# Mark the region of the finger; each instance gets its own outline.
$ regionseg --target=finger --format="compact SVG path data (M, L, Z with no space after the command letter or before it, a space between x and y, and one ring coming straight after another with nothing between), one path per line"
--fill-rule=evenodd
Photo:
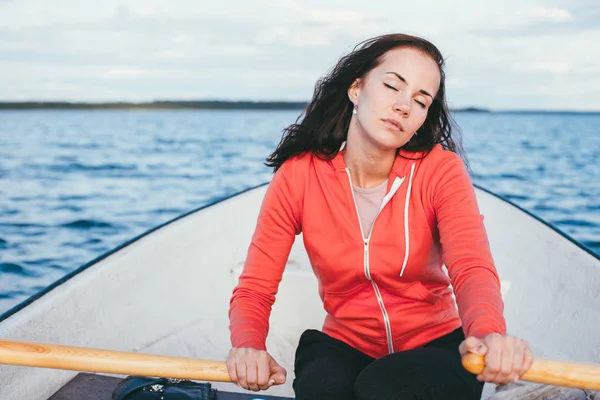
M282 367L272 358L270 360L270 380L273 382L272 385L276 385L285 384L287 376L287 371Z
M238 379L235 358L233 355L231 355L227 357L226 362L227 369L231 380L234 384L238 385Z
M485 354L485 347L480 339L472 336L468 336L459 346L459 351L461 356L465 356L468 352L476 354L483 355Z
M285 383L287 379L287 371L282 367L280 367L275 374L272 375L271 378L273 380L273 384L275 384L280 385Z
M481 375L481 379L480 380L488 382L494 382L494 380L499 373L502 363L502 339L499 335L497 336L486 337L486 341L485 339L484 342L487 347L487 352L485 356L485 367Z
M244 389L248 389L247 376L247 369L245 359L245 357L238 356L236 360L236 368L238 379L238 385Z
M514 369L514 358L516 338L508 336L504 338L502 345L502 352L500 370L497 376L495 377L494 382L500 384L507 383L513 381L515 376Z
M525 364L526 346L525 342L520 339L516 339L515 350L514 348L513 369L513 376L511 376L512 380L516 382L526 371Z
M533 355L530 348L528 344L526 343L524 364L525 370L526 373L532 366L534 359Z
M255 391L259 391L260 389L258 385L258 362L256 357L252 357L252 359L247 362L247 375L248 389Z
M270 371L269 360L270 357L267 352L263 352L260 356L259 361L257 365L257 370L258 376L257 383L260 390L265 390L269 388Z

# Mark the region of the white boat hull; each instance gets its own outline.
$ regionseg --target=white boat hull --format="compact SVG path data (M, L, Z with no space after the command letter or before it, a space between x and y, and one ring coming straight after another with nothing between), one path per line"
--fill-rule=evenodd
M230 297L242 267L266 186L261 186L185 216L153 231L76 271L44 292L5 314L0 320L0 338L218 360L224 360L230 347L227 315ZM596 330L600 319L600 260L551 228L509 203L478 189L477 194L502 282L509 332L528 340L536 356L569 361L600 363L600 338ZM292 396L293 361L297 340L304 329L321 327L325 314L317 292L317 285L299 236L294 245L273 311L268 342L268 350L289 371L286 385L270 389L267 394ZM0 365L0 399L23 400L45 400L75 376L77 372ZM235 391L239 389L231 384L217 383L214 387ZM490 385L484 395L494 389Z

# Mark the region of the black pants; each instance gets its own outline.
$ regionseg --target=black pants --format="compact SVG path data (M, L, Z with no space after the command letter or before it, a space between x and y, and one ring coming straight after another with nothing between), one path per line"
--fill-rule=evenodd
M458 347L464 337L461 327L447 335L439 338L419 348L399 352L375 359L338 340L331 337L317 330L307 330L302 335L296 352L294 388L297 400L368 400L441 399L480 400L484 383L477 380L476 376L463 369Z

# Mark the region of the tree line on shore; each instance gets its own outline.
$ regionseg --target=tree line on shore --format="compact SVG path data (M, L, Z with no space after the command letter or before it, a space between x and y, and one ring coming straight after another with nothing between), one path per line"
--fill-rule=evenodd
M280 101L164 101L142 102L104 102L100 103L82 102L36 101L26 101L24 102L0 102L0 110L4 109L19 110L29 110L44 109L48 110L71 109L129 109L133 110L138 109L205 109L238 110L300 110L305 108L308 102ZM468 108L458 109L452 111L488 112L488 110L472 107Z

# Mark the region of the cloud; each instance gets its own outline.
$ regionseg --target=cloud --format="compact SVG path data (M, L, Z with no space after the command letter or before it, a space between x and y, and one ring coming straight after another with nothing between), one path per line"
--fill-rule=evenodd
M521 20L517 20L522 24L527 24L543 22L559 23L562 22L569 22L574 20L574 16L569 10L558 8L547 8L540 7L523 11L522 11L517 14Z
M119 77L134 78L143 78L155 76L159 75L161 71L152 70L148 69L134 68L129 68L117 67L115 68L109 68L105 71L104 76L110 78L114 77L119 78Z
M560 84L560 95L541 94L533 104L538 108L559 104L562 96L570 90L583 96L590 90L600 92L600 67L598 58L587 43L600 42L600 10L591 0L506 0L501 2L466 0L455 2L424 0L418 3L395 3L330 0L283 1L265 0L246 2L235 0L199 4L191 0L130 0L126 2L111 0L80 6L73 0L50 4L44 0L23 0L19 2L0 2L0 81L3 98L51 98L112 99L195 98L246 98L306 100L311 96L315 81L358 43L372 36L390 32L404 32L423 36L435 42L447 59L448 91L455 106L474 104L499 108L531 107L531 98L519 93L540 93L547 87Z
M504 38L530 36L545 36L557 33L562 33L583 32L591 30L596 30L600 25L600 13L599 9L589 8L581 8L577 7L572 9L553 7L543 7L523 8L522 6L509 13L503 14L499 17L495 18L493 13L487 15L488 23L480 25L474 29L475 33L496 38Z
M518 64L514 66L512 70L518 72L522 71L535 72L549 72L555 74L563 74L571 72L575 69L572 63L567 61L555 61L553 62L536 62L524 64Z

